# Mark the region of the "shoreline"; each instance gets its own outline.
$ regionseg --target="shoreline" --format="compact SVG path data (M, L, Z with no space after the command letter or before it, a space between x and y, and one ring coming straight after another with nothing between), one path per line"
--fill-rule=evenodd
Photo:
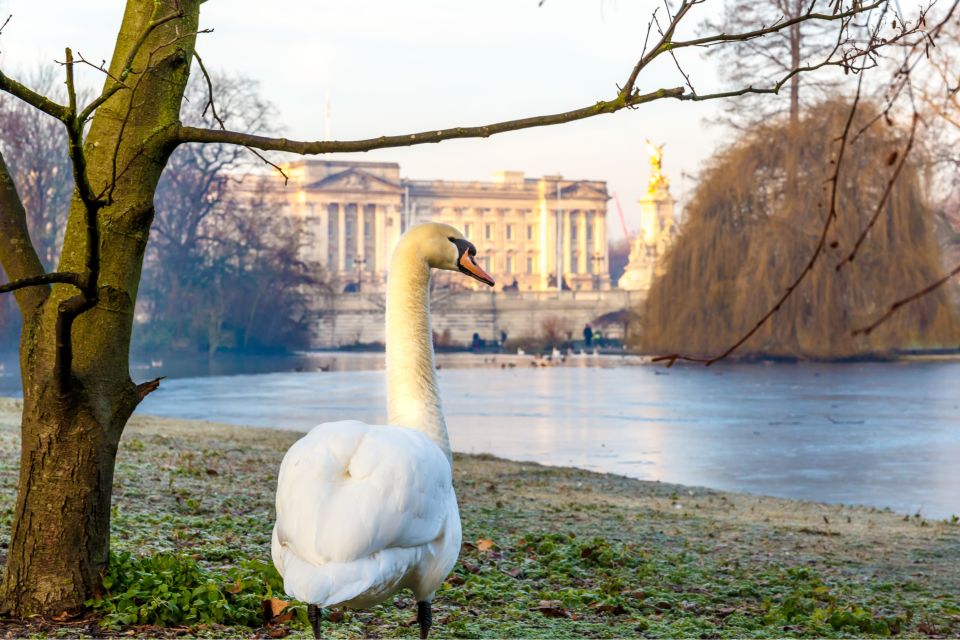
M924 520L866 507L823 504L632 479L616 475L505 460L486 455L455 454L454 475L464 526L464 544L457 567L438 593L435 603L436 637L843 637L892 633L906 637L960 635L960 524ZM142 557L168 553L196 565L228 594L234 569L251 561L267 570L276 472L283 454L300 432L135 415L121 440L114 489L112 549ZM100 620L88 617L70 623L0 621L0 632L10 636L36 634L243 637L309 637L309 629L296 619L269 623L179 623L172 628L143 625L104 631ZM368 611L346 613L324 627L327 637L410 637L411 599L405 594ZM10 510L17 478L19 401L0 397L0 507ZM0 539L9 536L9 521L0 521Z

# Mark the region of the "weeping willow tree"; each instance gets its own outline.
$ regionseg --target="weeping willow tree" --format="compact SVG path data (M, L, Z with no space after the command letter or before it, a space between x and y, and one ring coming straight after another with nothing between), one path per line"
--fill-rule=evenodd
M713 159L689 205L685 226L667 257L665 275L654 284L648 298L639 346L646 351L706 356L719 354L753 327L805 267L819 241L831 203L832 157L849 113L849 105L833 101L810 111L794 129L785 121L758 126ZM895 151L903 152L907 132L879 123L851 141L841 164L836 201L837 219L830 230L825 251L801 285L772 318L736 354L740 356L771 356L825 359L843 358L891 350L956 346L960 340L960 328L946 291L938 291L902 310L868 336L853 337L850 330L867 324L897 299L918 290L941 274L939 249L933 234L934 216L927 206L918 172L910 158L903 167L877 220L853 260L837 270L876 210L896 165ZM855 132L874 117L877 111L861 106L851 132Z

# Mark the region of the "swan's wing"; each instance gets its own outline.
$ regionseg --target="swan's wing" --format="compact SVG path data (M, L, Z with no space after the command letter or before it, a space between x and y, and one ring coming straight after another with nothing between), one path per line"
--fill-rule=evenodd
M425 434L405 428L373 426L354 421L321 424L292 446L284 458L278 478L276 535L280 544L285 546L302 560L314 565L349 562L389 548L409 548L429 543L441 535L453 499L450 465L442 451Z

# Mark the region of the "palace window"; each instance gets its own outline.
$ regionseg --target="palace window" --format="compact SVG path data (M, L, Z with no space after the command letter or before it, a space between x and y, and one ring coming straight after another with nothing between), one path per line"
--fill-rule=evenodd
M513 230L515 225L513 224L507 224L505 229L506 233L506 240L513 240L514 238Z
M471 238L472 234L472 224L468 223L464 223L464 233L465 237L469 240Z
M588 218L587 222L586 233L586 238L588 242L593 241L594 237L594 228L593 219Z
M533 225L527 225L526 228L526 238L529 242L533 240Z
M530 274L534 273L534 259L531 255L526 258L526 273Z
M486 224L485 227L485 239L488 240L492 240L493 238L493 229L494 225L492 224Z
M506 257L505 272L509 274L509 273L513 273L513 256L508 255Z

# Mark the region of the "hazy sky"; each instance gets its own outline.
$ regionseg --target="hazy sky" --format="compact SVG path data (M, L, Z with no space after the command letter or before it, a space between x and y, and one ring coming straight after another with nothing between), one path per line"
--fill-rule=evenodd
M287 136L321 140L324 136L324 100L329 93L332 106L332 138L343 139L409 132L458 125L474 125L580 107L612 97L640 55L650 11L660 3L644 0L548 0L539 8L536 0L439 1L209 0L202 6L202 26L216 31L199 37L198 50L209 68L244 74L260 82L264 94L276 105ZM725 134L719 127L705 123L719 105L662 101L623 112L556 127L504 134L482 141L461 141L352 155L350 159L396 161L407 178L488 179L499 169L521 170L531 177L556 172L566 177L607 180L611 192L618 193L631 229L640 221L636 201L644 191L648 170L643 139L665 144L665 168L677 197L694 183L680 172L695 173ZM0 38L0 66L16 77L39 63L62 59L65 45L93 60L109 59L123 11L123 0L0 0L0 12L14 16ZM681 85L682 79L666 57L638 80L641 91ZM692 50L684 62L700 92L718 86L716 69ZM722 0L709 0L688 22L688 36L706 15L719 10ZM615 205L610 203L612 234L620 235ZM103 82L91 71L84 74L90 84Z

